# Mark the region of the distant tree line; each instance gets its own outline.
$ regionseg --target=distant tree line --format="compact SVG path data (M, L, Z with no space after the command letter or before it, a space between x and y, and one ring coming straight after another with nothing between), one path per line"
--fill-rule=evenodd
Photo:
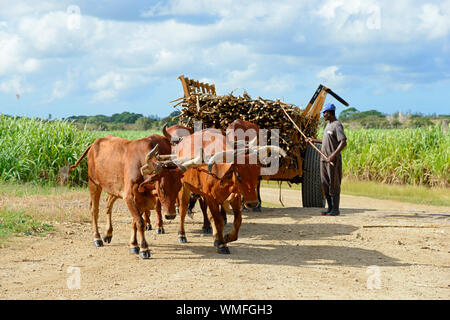
M363 128L376 128L380 129L399 128L417 128L430 126L436 124L442 124L447 127L450 122L450 115L424 115L420 113L406 113L398 112L391 114L385 114L376 110L360 111L353 107L342 110L337 118L348 128L352 129ZM63 119L73 124L80 129L113 131L118 130L160 130L164 124L172 125L178 123L178 119L173 119L180 114L180 111L174 111L169 116L162 118L156 115L145 116L141 114L129 112L116 113L110 116L103 115L87 116L83 115L77 116L71 116ZM319 126L326 126L325 122L321 117ZM53 121L50 113L47 119L41 119L45 121ZM7 114L2 116L10 117Z
M450 115L438 115L434 114L430 115L424 115L421 113L409 113L403 114L402 112L398 112L391 114L385 114L376 110L360 111L353 107L351 107L342 111L339 115L339 120L351 128L377 128L381 129L398 128L417 128L430 126L436 124L450 123Z
M177 123L176 119L172 119L181 113L178 111L174 111L169 116L162 118L155 115L145 116L140 114L129 112L116 113L110 116L103 115L87 116L83 115L79 116L71 116L63 119L72 123L78 127L93 130L160 130L166 122L169 126Z

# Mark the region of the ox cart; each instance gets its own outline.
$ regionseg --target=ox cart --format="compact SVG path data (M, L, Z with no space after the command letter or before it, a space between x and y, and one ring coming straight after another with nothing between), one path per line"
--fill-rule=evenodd
M230 123L237 119L247 120L256 124L262 129L279 129L279 145L289 154L286 159L281 158L278 172L273 175L265 175L260 177L264 180L285 181L291 183L302 183L302 203L304 207L324 207L325 202L320 181L320 154L310 145L305 141L304 136L300 134L299 129L308 137L316 137L320 116L327 94L330 94L347 107L346 102L331 90L322 85L318 87L312 98L304 110L294 105L283 102L278 99L274 101L260 98L253 99L245 92L240 96L234 96L232 91L229 95L217 96L215 85L196 81L182 75L178 78L181 82L184 93L184 97L173 101L178 101L175 106L181 105L181 114L176 117L180 123L194 129L194 121L202 121L204 127L212 127L225 130Z

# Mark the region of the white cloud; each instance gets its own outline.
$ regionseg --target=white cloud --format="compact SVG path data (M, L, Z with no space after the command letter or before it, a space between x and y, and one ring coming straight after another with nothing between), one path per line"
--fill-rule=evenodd
M432 4L426 4L421 7L422 11L420 15L420 22L419 29L426 33L427 37L431 39L440 38L446 37L450 30L450 11L444 12L437 6Z
M386 64L380 63L382 64L379 64L375 65L375 71L382 73L396 73L402 71L402 67L394 65Z
M128 71L124 70L125 71L112 71L105 74L99 77L95 80L88 83L88 88L95 92L92 99L92 102L102 102L112 100L116 100L119 96L120 93L128 90L135 87L141 86L144 84L148 84L152 79L149 77L144 76L132 70Z
M345 78L342 73L338 72L339 68L338 66L329 66L319 71L316 75L316 77L324 83L324 85L328 86L332 88L339 88L343 83L345 79Z
M117 97L117 91L110 89L106 90L101 90L94 94L93 98L92 98L91 102L95 103L96 102L103 102L112 101L116 99Z
M150 90L138 90L157 80L161 83L167 79L176 82L176 77L183 73L189 77L208 79L220 89L231 90L237 87L246 87L250 95L261 94L292 95L308 82L318 80L334 89L359 81L366 84L378 81L400 84L390 90L409 91L425 76L419 72L420 59L427 59L428 55L423 53L430 42L435 43L432 60L438 61L441 70L448 66L448 59L443 53L448 41L438 41L448 36L450 29L449 24L450 0L424 4L417 0L388 1L384 0L327 0L312 4L306 0L257 1L171 0L159 2L141 15L153 19L129 21L129 16L125 19L85 15L82 7L82 21L79 31L67 28L67 1L44 1L37 5L32 0L22 0L9 4L4 0L0 4L0 76L9 78L2 83L3 91L12 91L13 79L24 88L25 83L48 90L42 96L52 101L74 94L90 97L92 102L119 101L133 91L145 97ZM72 80L67 77L68 70L81 70ZM373 9L380 8L380 29L376 28L377 11ZM427 69L428 74L438 72Z
M414 85L411 83L398 83L393 85L393 89L396 91L410 91L413 87Z
M17 94L22 94L27 93L32 91L32 89L30 86L23 83L23 79L19 77L14 77L10 79L2 82L0 82L0 92L6 93Z

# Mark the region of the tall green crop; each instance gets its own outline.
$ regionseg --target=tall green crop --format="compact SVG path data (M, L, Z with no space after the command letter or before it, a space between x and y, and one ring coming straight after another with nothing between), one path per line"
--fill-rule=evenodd
M87 146L93 142L95 138L91 132L78 130L67 122L61 121L53 121L49 122L41 120L22 118L13 118L1 115L0 120L0 179L7 181L34 182L41 183L54 182L61 167L75 163ZM87 179L87 164L84 160L78 168L71 173L70 180L78 184Z
M431 126L426 128L412 129L368 129L346 130L348 144L343 153L344 174L361 179L392 183L437 186L450 186L450 160L449 156L450 144L450 133L444 133L441 126Z

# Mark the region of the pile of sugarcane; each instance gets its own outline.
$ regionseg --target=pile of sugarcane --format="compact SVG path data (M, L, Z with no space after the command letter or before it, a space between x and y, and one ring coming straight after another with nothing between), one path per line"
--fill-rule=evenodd
M176 105L181 105L181 114L177 116L181 124L194 129L194 121L201 121L204 128L214 128L226 130L227 126L237 119L249 121L256 124L262 129L279 129L279 146L286 151L291 158L295 159L299 154L303 155L307 145L303 137L283 112L281 107L283 107L301 130L309 137L315 137L318 124L318 119L307 117L302 117L302 111L294 105L285 103L278 100L274 101L260 98L253 100L248 94L244 93L243 96L233 96L231 92L229 95L218 96L209 94L196 94L186 97ZM270 143L270 133L267 141Z

